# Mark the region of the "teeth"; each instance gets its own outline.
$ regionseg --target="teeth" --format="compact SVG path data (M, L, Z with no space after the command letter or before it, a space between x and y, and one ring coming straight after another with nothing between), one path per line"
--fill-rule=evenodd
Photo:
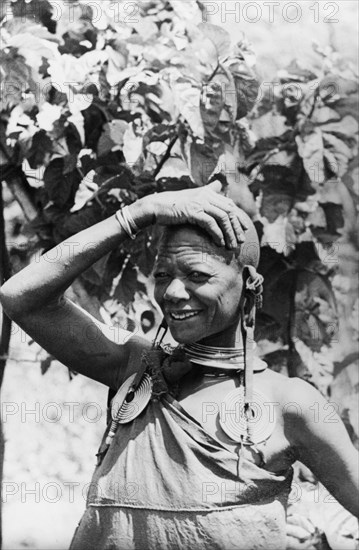
M173 319L176 320L182 320L190 318L195 316L198 315L199 312L194 312L180 313L176 312L178 313L171 312L170 314Z

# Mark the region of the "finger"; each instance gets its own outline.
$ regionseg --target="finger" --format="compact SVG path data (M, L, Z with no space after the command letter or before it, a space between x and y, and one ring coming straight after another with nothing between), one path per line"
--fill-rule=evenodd
M213 217L217 222L222 231L225 241L227 247L233 249L237 248L238 244L237 238L230 218L228 213L224 210L210 204L204 206L205 212Z
M211 190L217 193L220 193L222 190L222 183L218 180L216 180L212 182L204 187L206 189Z
M203 213L199 213L194 217L189 217L188 221L201 227L209 233L209 234L214 240L218 246L225 246L225 241L221 229L216 221L212 216L204 212Z
M232 226L238 241L238 243L241 243L245 241L245 234L236 212L232 213L230 213L229 216Z
M243 209L237 208L237 213L241 226L246 230L248 230L250 226L249 224L248 217L248 215L242 210Z
M229 203L217 201L210 202L214 206L212 207L220 208L228 217L237 240L238 241L235 246L245 241L245 237L244 230L240 222L238 215L238 209L231 200Z
M312 534L305 529L297 525L289 524L287 524L287 535L289 535L296 538L301 541L303 541L311 537Z
M304 529L305 529L310 533L315 533L315 527L311 521L307 518L301 514L295 513L294 513L289 516L288 516L287 520L288 524L299 526Z
M235 213L238 219L241 226L245 230L249 228L248 220L246 219L246 215L242 209L236 205L233 200L218 194L213 194L210 199L213 204L226 210L226 211Z

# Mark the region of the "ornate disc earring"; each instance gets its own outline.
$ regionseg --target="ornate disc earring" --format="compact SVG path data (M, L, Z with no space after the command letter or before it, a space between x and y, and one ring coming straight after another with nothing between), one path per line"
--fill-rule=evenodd
M146 373L144 373L138 385L135 384L135 380L139 373L134 373L126 379L126 380L121 386L112 401L111 410L112 421L110 429L106 439L106 444L110 445L119 424L125 424L130 422L140 415L140 414L146 407L151 399L153 383L151 377Z
M245 389L243 385L229 392L226 396L224 405L220 410L219 419L220 425L224 432L234 441L246 445L250 445L260 443L268 439L274 430L276 421L275 416L271 417L267 397L258 391L253 390L252 395L251 403L247 406L245 402Z

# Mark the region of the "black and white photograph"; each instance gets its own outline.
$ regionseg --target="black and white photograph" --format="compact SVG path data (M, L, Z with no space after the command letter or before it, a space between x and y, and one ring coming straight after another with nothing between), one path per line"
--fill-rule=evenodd
M355 0L0 0L0 550L359 550L359 86L359 3Z

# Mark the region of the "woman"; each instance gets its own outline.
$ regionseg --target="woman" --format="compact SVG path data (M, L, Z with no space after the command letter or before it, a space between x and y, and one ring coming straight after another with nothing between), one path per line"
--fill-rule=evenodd
M289 379L266 369L265 362L255 358L252 343L256 301L260 293L262 279L256 272L259 247L255 229L248 217L229 199L220 194L221 184L215 182L203 188L151 195L134 203L113 216L58 245L55 263L48 260L46 255L9 280L2 288L1 299L6 312L43 347L69 367L107 385L117 393L112 404L113 420L104 437L88 497L88 506L73 539L71 549L257 549L286 548L285 509L291 482L291 466L296 459L302 460L350 513L358 514L358 458L342 423L324 423L326 402L315 389L299 379ZM160 244L154 272L155 297L164 315L163 328L169 327L173 337L181 346L171 354L135 335L114 333L63 296L65 290L79 274L125 239L155 221L166 226ZM311 408L315 402L323 414L318 423ZM92 328L98 328L98 337L94 340Z

